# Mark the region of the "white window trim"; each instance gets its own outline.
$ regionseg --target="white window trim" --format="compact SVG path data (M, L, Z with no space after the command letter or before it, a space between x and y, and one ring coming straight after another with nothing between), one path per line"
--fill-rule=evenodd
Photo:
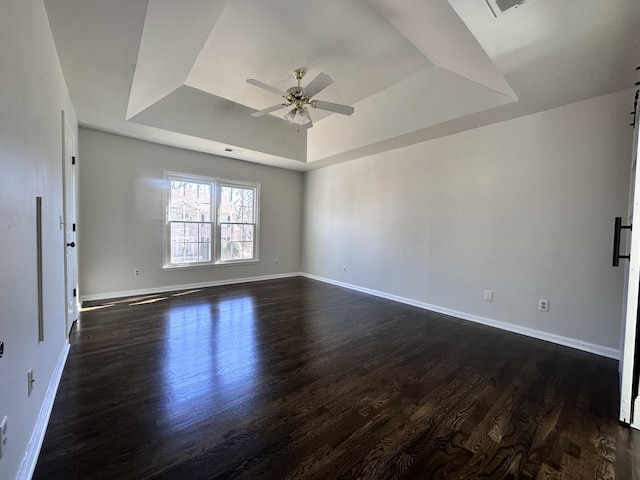
M235 265L244 265L259 262L260 202L260 184L249 182L233 180L169 171L163 171L163 206L164 210L163 223L163 270L200 268ZM211 185L211 203L212 207L211 216L212 233L211 246L211 261L207 262L180 263L171 263L170 226L169 217L170 183L173 180L198 183L207 183ZM254 257L250 259L224 260L220 258L221 252L220 237L221 239L220 208L221 186L254 189Z

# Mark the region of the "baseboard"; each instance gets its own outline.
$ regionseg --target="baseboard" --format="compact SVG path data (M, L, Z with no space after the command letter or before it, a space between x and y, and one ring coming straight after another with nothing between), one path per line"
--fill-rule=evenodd
M95 301L133 296L150 295L172 291L189 290L193 289L227 285L285 278L300 276L299 272L290 273L232 279L196 283L175 285L156 287L141 289L121 291L117 291L86 295L81 296L81 304L86 301Z
M507 331L550 342L616 360L620 360L620 350L542 331L512 324L464 312L454 310L375 290L306 273L302 273L299 275L312 279L383 298L414 306L431 311L444 314Z
M62 375L70 348L69 342L65 339L65 344L59 356L54 370L52 374L38 418L16 480L31 480L34 473L39 455L44 439L49 420Z

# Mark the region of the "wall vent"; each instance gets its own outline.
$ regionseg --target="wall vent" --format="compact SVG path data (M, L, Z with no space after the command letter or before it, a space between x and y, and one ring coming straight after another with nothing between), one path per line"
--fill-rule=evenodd
M229 152L242 153L244 152L244 150L236 148L226 147L224 149L225 152Z
M502 14L511 9L516 8L521 5L525 3L526 0L485 0L487 4L490 8L494 16L497 17Z

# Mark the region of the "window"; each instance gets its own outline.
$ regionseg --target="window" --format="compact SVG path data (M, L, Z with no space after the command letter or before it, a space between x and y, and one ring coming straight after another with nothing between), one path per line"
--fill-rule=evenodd
M258 260L258 215L259 185L218 179L165 172L166 196L165 260L164 264L165 268L205 265L240 263Z
M255 187L240 186L220 182L219 220L220 230L220 253L219 257L221 261L252 260L255 255L255 233L256 229L255 214Z

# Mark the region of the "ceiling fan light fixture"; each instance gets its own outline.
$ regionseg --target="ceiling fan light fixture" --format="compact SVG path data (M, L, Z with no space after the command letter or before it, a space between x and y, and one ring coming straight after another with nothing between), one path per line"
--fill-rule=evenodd
M311 122L310 116L308 110L309 109L302 107L299 111L298 120L298 124L302 126L307 124Z
M297 108L295 107L283 117L291 123L294 123L294 119L297 112Z

